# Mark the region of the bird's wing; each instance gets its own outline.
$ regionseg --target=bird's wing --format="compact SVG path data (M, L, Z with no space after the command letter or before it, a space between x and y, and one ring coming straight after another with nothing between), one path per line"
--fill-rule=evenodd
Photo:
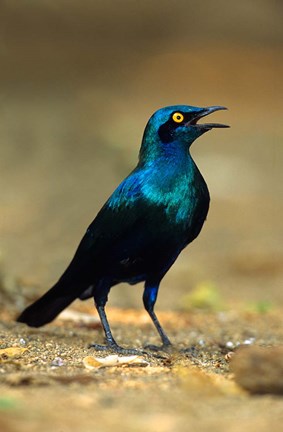
M81 241L68 270L84 272L91 268L106 273L124 262L129 268L134 261L136 269L139 261L144 260L148 254L156 253L156 235L158 224L162 226L162 219L165 213L163 206L156 206L148 202L142 192L142 176L134 171L131 175L124 180L108 200L87 230Z
M132 252L145 246L150 240L144 234L149 228L153 216L156 217L159 210L148 203L142 192L141 186L142 181L141 177L134 172L122 182L102 208L88 229L78 248L78 252L84 253L92 250L96 255L100 256L106 253L115 256L115 259L119 258L123 259L125 254Z

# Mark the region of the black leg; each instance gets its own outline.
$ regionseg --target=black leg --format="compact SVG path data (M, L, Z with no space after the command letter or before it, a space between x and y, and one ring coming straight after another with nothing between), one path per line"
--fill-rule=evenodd
M111 285L107 284L108 285L100 283L94 290L94 295L95 305L97 309L105 335L106 341L106 345L91 344L90 346L100 351L104 351L108 350L123 354L141 354L142 352L138 350L134 349L128 349L120 347L117 343L113 337L107 317L105 311L105 305L107 301L109 292Z
M162 342L162 347L159 348L154 346L148 346L146 347L155 350L161 349L165 349L171 346L171 343L169 339L163 329L154 311L154 307L157 297L159 285L160 281L154 283L146 281L144 290L143 299L144 306L157 330L161 338Z
M114 339L112 333L110 329L109 323L106 315L104 306L97 306L97 309L104 331L107 344L106 348L104 349L111 348L115 349L118 345Z

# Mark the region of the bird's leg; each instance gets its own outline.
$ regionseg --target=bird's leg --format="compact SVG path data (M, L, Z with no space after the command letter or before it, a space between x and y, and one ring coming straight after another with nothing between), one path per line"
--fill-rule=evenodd
M96 305L97 309L105 335L107 345L103 346L98 345L94 345L98 350L99 346L101 350L107 349L112 348L110 349L114 349L119 346L118 345L113 337L108 320L105 311L105 307L101 305Z
M97 309L101 322L105 335L106 341L106 345L91 344L89 347L92 347L100 351L105 351L109 350L118 353L130 355L133 354L141 354L141 351L134 349L128 349L120 347L115 340L112 334L108 320L105 311L105 306L108 299L108 295L110 288L109 286L105 287L105 286L97 286L94 291L94 295L95 305Z
M146 281L144 290L143 299L144 306L157 330L161 338L163 346L159 347L152 345L145 346L148 348L154 350L166 349L172 345L169 339L163 329L154 311L154 307L157 297L159 285L159 280L158 283L153 283Z

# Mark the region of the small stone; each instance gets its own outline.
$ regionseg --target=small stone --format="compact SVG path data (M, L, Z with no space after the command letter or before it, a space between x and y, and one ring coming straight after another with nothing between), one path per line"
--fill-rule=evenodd
M234 348L234 343L232 341L228 341L227 343L226 341L226 347L229 348Z
M26 346L27 345L27 341L23 338L20 338L19 343L21 346Z
M231 369L235 376L236 383L251 393L260 394L283 394L283 347L281 346L268 348L255 346L246 345L239 348L231 358Z
M246 345L250 345L254 343L255 342L255 338L251 338L244 340L243 344Z
M64 365L64 361L61 359L63 358L57 357L51 362L51 366L58 367L60 367Z

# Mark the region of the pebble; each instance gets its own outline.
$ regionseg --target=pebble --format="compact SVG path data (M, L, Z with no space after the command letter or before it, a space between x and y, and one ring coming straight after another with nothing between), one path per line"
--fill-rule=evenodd
M253 338L251 338L244 340L243 344L245 345L249 345L254 343L255 342L255 338L251 337Z
M226 341L226 347L229 348L234 348L234 343L232 341L228 341L227 343Z
M20 338L19 343L21 346L26 346L27 345L27 341L23 338Z
M64 361L61 359L63 358L57 357L51 362L51 366L60 367L64 365Z

